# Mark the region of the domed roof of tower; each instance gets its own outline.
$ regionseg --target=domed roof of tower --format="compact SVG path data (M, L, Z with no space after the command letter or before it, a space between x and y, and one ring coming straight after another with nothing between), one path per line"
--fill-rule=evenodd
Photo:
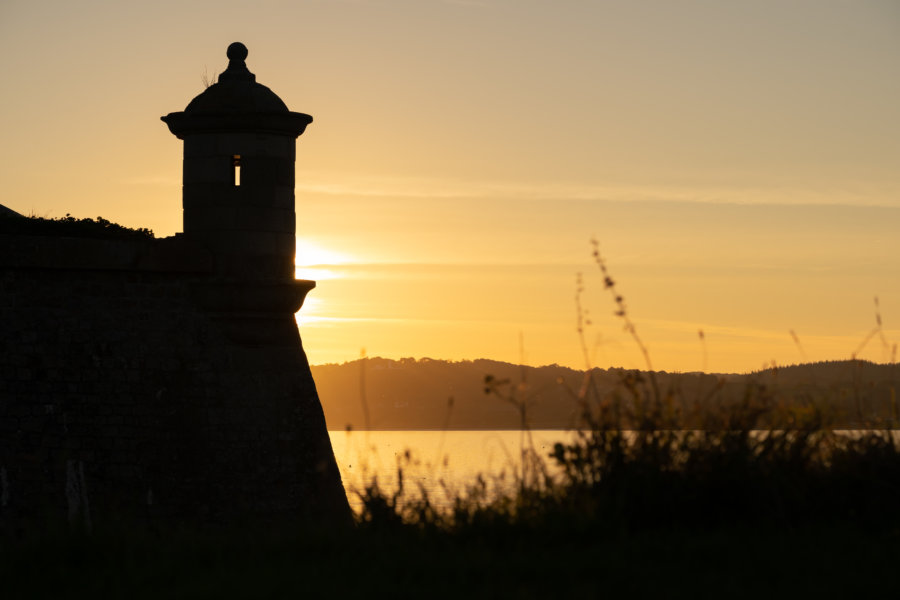
M228 68L219 75L217 83L211 85L189 103L184 112L188 114L258 113L271 112L289 112L285 103L267 87L256 82L256 76L248 70L245 61L249 51L241 42L233 42L227 49L226 54L229 60Z
M249 51L241 42L235 42L228 46L226 54L230 61L227 69L219 75L217 83L211 85L188 104L184 111L170 113L160 118L168 125L171 132L181 139L186 135L198 133L232 132L236 131L257 132L269 132L296 137L302 134L306 127L314 119L307 114L290 111L284 102L269 88L256 82L256 76L248 70L245 61Z

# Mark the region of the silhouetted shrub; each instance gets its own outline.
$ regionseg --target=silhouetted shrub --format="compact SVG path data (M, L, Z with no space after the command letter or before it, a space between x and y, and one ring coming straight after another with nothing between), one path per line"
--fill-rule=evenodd
M399 493L387 499L374 480L362 495L361 521L451 532L504 529L539 530L542 535L585 535L673 530L710 531L740 527L782 529L821 527L844 523L900 531L900 439L896 428L896 409L873 421L857 420L856 430L838 430L828 404L810 396L802 403L781 401L772 389L758 382L748 382L740 396L723 394L724 380L690 402L680 389L663 388L595 241L593 256L622 323L644 355L648 371L621 371L618 386L601 385L596 372L588 367L578 391L571 393L580 408L580 423L570 443L557 443L549 456L539 456L530 444L521 449L521 466L513 472L517 484L490 495L482 477L452 501L452 509L445 512L410 510ZM518 408L524 429L527 425L527 386L487 375L484 391ZM424 490L406 503L431 506ZM586 321L579 305L578 333L583 337ZM583 289L579 276L577 301Z
M67 214L64 218L50 219L33 216L21 218L8 218L0 219L0 233L26 235L97 238L154 238L152 230L145 228L132 229L109 221L101 217L95 219L85 218L79 219Z

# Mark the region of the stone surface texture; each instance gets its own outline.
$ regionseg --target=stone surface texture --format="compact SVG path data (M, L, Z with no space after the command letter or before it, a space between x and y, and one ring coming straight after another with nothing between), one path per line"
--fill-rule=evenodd
M291 113L260 91L243 62L247 50L229 48L231 63L222 77L183 112L162 118L184 143L184 233L167 239L96 239L0 234L0 520L13 523L56 516L89 525L122 518L231 521L236 519L315 519L317 522L348 522L350 513L329 441L323 414L294 317L314 283L294 279L294 141L312 119L300 113ZM241 182L233 181L235 155L241 156ZM191 105L204 107L192 116Z

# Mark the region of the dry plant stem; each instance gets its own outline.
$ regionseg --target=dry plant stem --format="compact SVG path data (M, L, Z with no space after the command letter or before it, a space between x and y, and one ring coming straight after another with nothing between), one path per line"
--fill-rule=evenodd
M366 432L370 431L370 422L366 391L366 376L367 358L364 348L361 352L360 371L360 397L363 413Z
M206 67L204 67L204 72L201 76L201 81L205 89L207 89L216 83L217 83L217 75L213 74L214 75L209 75Z
M639 348L644 358L655 397L658 401L660 397L658 385L652 365L648 350L638 334L635 326L628 315L623 296L618 293L615 282L611 277L605 262L600 252L598 240L594 237L591 241L592 249L592 255L602 274L604 283L604 289L608 289L613 297L616 308L615 315L623 319L625 331L629 333Z
M508 379L497 379L492 375L486 375L484 381L484 392L489 395L493 395L513 406L518 413L520 438L519 457L518 466L511 460L513 467L512 472L517 481L520 495L524 497L528 491L538 489L549 481L549 476L544 462L539 455L536 449L531 426L528 420L528 404L532 399L529 394L524 370L520 383L514 384Z
M586 408L585 403L589 393L593 393L595 397L599 397L599 390L592 374L593 367L585 336L586 327L592 324L587 315L587 310L583 308L582 297L584 291L583 278L581 273L576 273L576 291L575 295L576 315L576 328L585 364L585 373L582 385L576 396L577 400L582 404L582 411Z
M881 342L883 350L888 351L890 346L883 332L882 318L880 312L879 298L874 296L876 326L867 334L853 353L851 357L856 367L853 372L854 378L854 393L858 420L862 423L864 419L861 399L859 392L859 384L858 377L861 367L861 363L856 361L858 356L869 342L877 335ZM895 362L896 356L896 343L892 349L891 363Z
M586 312L582 304L582 295L584 291L583 278L581 273L576 273L576 291L575 295L576 315L577 320L576 327L585 365L585 370L589 371L592 367L590 356L585 336L585 327L592 323L587 319Z
M802 345L798 335L792 328L789 332L791 336L794 343L798 349L804 362L808 362L807 356Z
M708 352L705 338L705 334L703 330L699 328L698 335L701 346L702 352L702 367L701 372L706 372L708 365Z
M880 312L880 305L877 295L874 299L876 325L865 337L856 349L851 356L855 360L859 354L872 339L877 335L881 342L883 350L887 352L891 348L883 332L882 318ZM896 355L896 345L895 343L892 354L892 362Z
M525 366L524 336L520 330L519 335L520 371L520 382L516 389L519 394L518 403L520 414L520 459L522 464L521 471L522 488L523 492L526 486L525 482L526 474L526 437L527 437L529 448L533 449L533 441L531 435L531 429L528 424L526 411L528 386L527 381L527 370Z

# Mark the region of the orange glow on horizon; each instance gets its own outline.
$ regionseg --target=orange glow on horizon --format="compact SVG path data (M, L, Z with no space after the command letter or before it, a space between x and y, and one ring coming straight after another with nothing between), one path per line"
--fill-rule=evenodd
M336 251L305 239L298 238L296 245L295 265L299 267L308 267L328 265L338 265L352 263L356 261L353 257L343 252Z
M342 275L335 270L327 268L328 266L349 264L354 262L354 258L348 254L335 251L305 239L298 238L295 259L295 278L316 281L324 281L338 278Z
M150 8L122 2L100 8L56 1L7 3L0 9L4 68L0 170L6 206L24 215L95 217L169 236L182 228L182 145L159 119L202 93L204 72L215 76L226 67L226 44L239 39L248 46L247 67L290 108L315 117L295 146L296 278L318 281L298 315L304 347L312 363L352 361L365 346L371 356L522 361L534 364L584 365L575 331L574 274L583 272L593 331L589 340L598 367L644 365L622 328L590 258L589 239L596 237L657 370L747 371L763 364L849 358L875 325L871 298L879 296L886 344L876 335L860 352L864 358L889 361L900 334L900 118L900 39L894 7L823 0L811 11L806 3L782 3L774 13L766 3L573 2L433 2L415 3L415 10L396 2L276 2L250 20L243 4L159 0Z

